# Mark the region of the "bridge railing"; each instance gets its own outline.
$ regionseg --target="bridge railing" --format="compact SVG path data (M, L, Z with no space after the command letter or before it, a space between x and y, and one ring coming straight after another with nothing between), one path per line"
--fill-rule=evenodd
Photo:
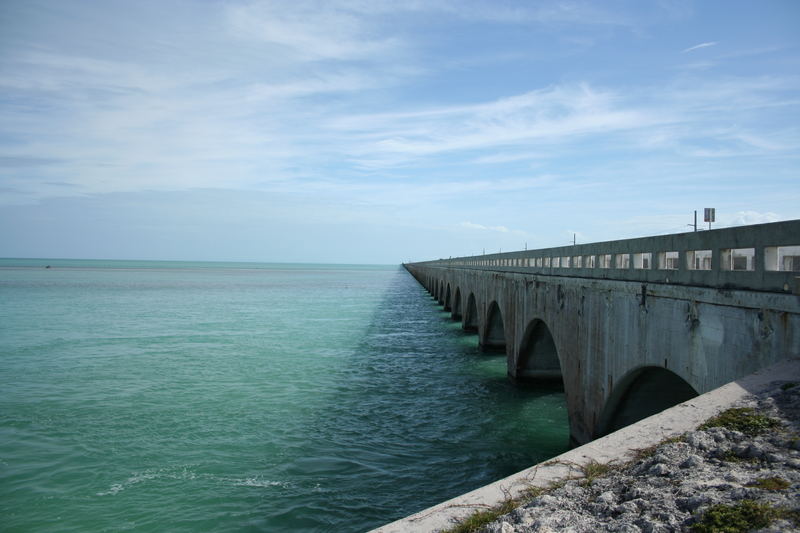
M503 253L435 260L413 264L428 266L528 273L555 276L562 276L714 287L722 289L741 289L800 294L800 220L789 221L685 233Z

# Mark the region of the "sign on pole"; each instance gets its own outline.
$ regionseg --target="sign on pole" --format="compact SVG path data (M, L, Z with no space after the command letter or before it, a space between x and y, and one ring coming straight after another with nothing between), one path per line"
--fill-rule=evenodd
M704 211L704 221L707 222L715 222L715 208L705 208Z

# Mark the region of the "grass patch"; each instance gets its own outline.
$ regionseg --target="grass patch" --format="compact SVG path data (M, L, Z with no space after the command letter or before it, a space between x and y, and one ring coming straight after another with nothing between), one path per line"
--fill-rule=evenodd
M773 507L765 503L760 503L753 500L744 500L734 505L719 504L711 507L705 512L700 520L691 526L691 531L697 533L742 533L766 527L776 520L789 520L796 525L800 524L800 513L787 508Z
M769 477L765 478L759 478L745 486L759 488L764 490L773 491L784 490L790 487L791 484L785 479L778 477Z
M732 450L728 450L718 456L718 459L725 462L740 463L754 463L758 462L758 458L748 458L742 457L738 455Z
M475 533L488 524L495 521L501 516L510 512L518 506L520 502L513 500L507 500L500 505L494 508L481 511L477 511L452 528L445 531L445 533Z
M662 445L678 443L679 442L685 442L686 438L685 435L679 435L665 439L661 442Z
M477 511L451 528L443 531L442 533L473 533L479 531L485 526L495 521L500 517L512 511L521 505L537 497L562 487L567 483L564 479L550 483L547 487L529 487L524 490L519 498L512 498L506 491L506 499L499 505L489 509Z
M721 504L710 507L704 514L700 521L692 525L691 530L696 533L734 533L745 532L766 527L775 520L782 517L782 511L761 503L750 500L744 500L734 505Z
M583 485L589 485L597 479L605 476L616 467L610 463L600 463L592 459L589 463L579 466L584 476Z
M634 450L634 457L633 462L644 460L649 458L653 456L661 445L662 444L656 444L651 446Z
M661 446L685 441L685 435L680 435L668 438L667 438L658 443L648 447L634 450L633 458L632 462L640 461L652 457Z
M519 500L520 504L531 500L542 495L562 487L567 483L563 480L551 482L547 487L529 487L523 490Z
M707 421L698 428L702 430L718 427L739 431L749 436L756 436L780 425L779 421L764 415L760 414L753 408L733 408L725 411Z

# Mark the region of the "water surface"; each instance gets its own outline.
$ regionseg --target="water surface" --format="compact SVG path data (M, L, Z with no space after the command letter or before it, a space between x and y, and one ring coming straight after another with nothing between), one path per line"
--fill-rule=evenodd
M510 474L565 450L568 434L563 393L513 387L507 380L504 357L479 353L475 336L464 333L409 274L398 267L370 266L0 259L0 519L8 531L362 531L401 517Z

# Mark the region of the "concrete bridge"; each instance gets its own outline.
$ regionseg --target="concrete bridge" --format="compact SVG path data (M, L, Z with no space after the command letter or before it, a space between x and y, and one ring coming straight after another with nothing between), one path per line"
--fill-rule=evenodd
M563 384L569 415L572 444L582 444L783 359L800 357L800 220L725 229L405 264L406 269L468 330L476 330L482 349L505 351L509 378L516 381L555 381Z

